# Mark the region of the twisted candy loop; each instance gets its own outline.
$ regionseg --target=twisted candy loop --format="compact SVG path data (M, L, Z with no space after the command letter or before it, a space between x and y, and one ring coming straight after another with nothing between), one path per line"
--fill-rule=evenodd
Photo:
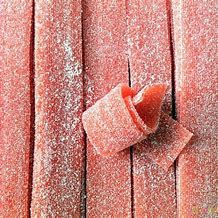
M163 161L162 154L160 154L161 150L156 151L152 146L148 149L151 155L150 156L167 169L178 155L190 138L191 134L175 121L167 115L161 116L161 110L167 87L165 84L155 84L151 86L143 88L140 92L136 94L135 90L127 85L122 83L118 85L102 98L84 112L82 118L84 128L91 143L99 154L106 156L114 154L126 148L147 138L149 134L154 133L157 131L159 124L160 118L164 116L164 122L166 122L166 130L171 133L173 129L168 127L170 126L175 128L175 136L173 141L166 137L165 144L163 142L163 147L167 162ZM179 142L178 138L180 133L184 133ZM177 143L180 148L173 149L173 147ZM170 160L167 160L167 154L170 154ZM159 137L160 133L157 133L158 139L163 137ZM171 154L171 149L175 153ZM158 143L161 144L160 140Z

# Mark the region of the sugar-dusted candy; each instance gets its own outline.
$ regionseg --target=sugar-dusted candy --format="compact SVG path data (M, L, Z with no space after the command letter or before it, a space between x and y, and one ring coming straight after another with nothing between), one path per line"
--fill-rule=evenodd
M98 101L91 107L83 113L83 124L85 129L88 136L89 141L94 145L98 153L102 155L107 155L116 153L137 142L139 139L143 138L143 132L138 128L136 124L132 118L126 105L125 98L133 95L134 91L125 84L119 84L118 86L111 90L108 94Z
M83 32L84 40L85 98L85 103L87 109L104 96L112 89L120 83L128 83L128 65L126 40L125 36L126 32L126 5L125 0L115 1L101 0L103 1L89 0L83 1ZM98 154L93 146L87 138L87 171L86 178L87 196L86 200L87 210L87 217L131 217L131 169L129 148L114 155L106 158Z
M83 108L83 86L82 63L82 35L81 12L81 1L77 0L53 1L35 1L35 8L35 100L35 144L34 155L33 186L31 208L31 217L79 217L83 216L83 204L84 162L84 138L81 119Z
M193 134L176 121L173 119L168 115L164 113L162 113L157 131L153 134L150 135L144 140L139 143L139 147L141 144L140 152L142 152L153 161L159 165L162 168L167 171L168 171L169 167L171 167L176 159L183 150L193 135Z
M14 0L12 1L0 1L0 217L6 218L23 217L29 217L31 182L30 176L31 174L31 161L33 141L32 136L32 126L31 121L33 116L31 103L33 102L33 98L31 90L33 70L32 43L32 2L27 0L21 1Z
M134 90L127 85L123 84L119 84L106 95L95 103L92 107L88 108L83 114L83 124L87 134L88 138L99 154L104 155L110 155L118 152L146 138L148 134L155 132L157 128L159 121L163 99L165 95L166 85L154 85L142 90L143 96L143 100L140 100L141 93L138 93L139 97L134 95L135 94ZM135 106L132 100L133 96L135 98Z
M217 1L191 1L186 0L182 1L172 1L174 40L176 80L177 117L182 124L193 132L194 136L179 157L177 169L178 216L182 218L195 217L217 217L217 167L218 163L217 159L218 123L217 124L218 116L217 98L218 88L217 83L218 79L217 68L217 12Z
M166 113L171 113L171 104L172 100L171 95L172 90L171 87L172 80L171 79L171 58L169 33L170 33L168 22L169 21L167 7L167 1L142 0L138 1L127 0L127 26L128 34L127 39L128 43L129 55L130 71L131 85L139 89L143 88L145 84L164 83L168 85L167 95L164 103L163 108ZM177 211L176 204L175 179L174 166L170 167L167 172L160 167L143 152L143 145L138 145L133 147L133 172L134 214L136 218L147 217L155 218L158 217L176 217Z
M142 120L152 131L147 133L153 133L140 143L142 147L141 151L158 164L164 169L167 170L173 165L173 163L184 148L191 138L193 134L186 129L180 124L175 120L161 110L166 89L166 85L162 84L152 85L153 86L143 88L138 94L133 97L133 104Z

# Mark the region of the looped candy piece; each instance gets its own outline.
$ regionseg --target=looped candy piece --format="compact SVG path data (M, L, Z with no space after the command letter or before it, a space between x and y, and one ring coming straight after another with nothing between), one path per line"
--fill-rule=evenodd
M137 95L134 89L125 84L119 84L106 95L83 113L82 119L84 128L91 143L100 155L106 156L114 154L134 144L141 142L143 149L140 150L146 155L152 159L163 168L167 170L172 164L192 136L192 133L191 133L167 115L162 112L161 109L166 92L167 86L164 84L157 84L143 88ZM159 127L159 122L161 123L160 128Z
M146 138L148 134L155 132L157 128L161 111L161 107L166 90L166 85L162 84L154 85L144 89L135 97L135 91L126 84L119 84L101 99L96 102L93 106L89 108L84 112L82 117L84 128L92 145L94 146L99 154L107 156L120 151ZM141 98L146 99L148 102L140 101ZM144 107L143 111L140 107Z

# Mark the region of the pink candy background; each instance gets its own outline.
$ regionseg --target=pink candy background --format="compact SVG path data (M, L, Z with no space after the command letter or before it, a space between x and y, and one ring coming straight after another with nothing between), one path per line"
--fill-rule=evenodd
M145 218L168 218L217 217L217 211L217 122L218 118L217 103L217 38L216 34L217 18L216 2L212 0L201 1L179 0L164 1L138 0L56 0L43 1L39 0L0 0L0 217L6 218L27 217L57 217L124 218L128 217ZM85 109L92 105L120 82L128 83L138 89L153 83L167 83L169 87L164 111L179 121L195 135L171 168L167 172L163 170L146 156L143 145L136 145L121 152L112 157L103 158L97 154L86 137L81 121L82 113Z

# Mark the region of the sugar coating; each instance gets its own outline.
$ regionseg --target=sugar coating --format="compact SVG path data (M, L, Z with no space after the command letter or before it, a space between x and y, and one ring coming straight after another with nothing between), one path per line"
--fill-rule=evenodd
M182 124L193 132L194 136L189 144L179 157L177 171L178 183L177 187L178 197L178 209L180 217L217 217L217 183L217 144L218 136L217 132L218 124L217 94L218 90L217 83L218 79L217 72L217 37L216 33L217 29L217 1L190 1L172 1L173 5L174 39L176 59L175 63L177 68L176 73L177 80L176 89L178 114L178 118ZM179 38L182 40L175 40Z
M141 151L167 171L169 167L170 167L189 141L193 134L186 129L176 121L171 118L170 116L163 112L161 110L166 89L166 85L162 84L155 84L151 86L143 88L138 94L133 97L133 104L137 111L137 115L141 117L144 123L151 128L153 134L150 135L143 141L139 143L143 146L142 147Z
M84 155L84 141L81 117L83 109L83 86L82 63L82 48L81 5L81 1L74 1L66 0L61 2L53 1L36 1L35 6L35 106L35 146L34 157L33 186L31 212L31 217L78 217L82 216L81 212L82 202L82 189L84 165L83 161Z
M30 50L31 28L32 5L30 1L22 1L22 5L19 1L0 1L0 86L0 217L27 217L29 213L29 179L30 145L30 118L31 114L30 95L30 77L31 73L30 64Z
M127 85L122 83L118 85L102 98L84 112L82 118L84 128L91 143L95 148L98 154L105 156L112 155L136 143L140 142L143 148L143 151L153 160L166 170L170 167L188 142L192 136L192 134L169 116L165 113L161 113L161 108L166 90L166 86L163 84L159 84L144 88L137 94ZM149 136L152 132L153 134Z
M166 102L164 106L165 110L169 112L171 103L171 68L170 45L168 28L167 5L166 1L162 1L158 0L154 2L153 0L147 0L137 1L127 0L127 15L128 35L127 39L128 45L128 52L130 59L130 68L135 72L131 74L132 86L140 89L146 85L151 85L158 82L166 83L169 88L167 93Z
M124 84L120 84L113 89L106 95L101 99L96 102L93 106L83 113L83 125L89 139L89 140L95 148L99 154L107 156L107 155L111 155L124 149L135 143L140 141L147 136L140 130L132 118L127 106L125 102L125 97L133 95L131 88ZM124 95L124 89L128 90L126 94Z
M140 150L145 154L152 160L158 164L165 170L168 171L169 167L172 166L172 165L175 160L185 147L186 145L189 141L193 134L183 127L177 122L174 120L168 115L164 113L162 113L159 125L157 131L153 134L149 135L148 138L141 142L140 143L142 147Z
M131 83L140 89L145 85L156 83L165 83L169 86L168 93L164 109L168 113L170 113L171 103L171 68L170 45L168 26L166 1L137 1L127 0L128 40L128 44L130 60ZM176 204L174 168L171 166L168 172L165 171L148 159L148 157L140 150L143 149L141 145L134 146L133 154L134 204L135 217L176 217Z
M186 129L176 121L171 118L170 116L163 112L161 110L166 89L166 85L162 84L155 84L151 86L143 88L138 94L133 97L133 103L138 113L137 115L141 117L144 123L151 128L152 131L149 133L154 133L147 137L144 141L140 142L142 146L141 151L167 171L168 169L173 163L188 142L193 134Z
M170 167L168 173L158 165L154 163L154 161L148 158L146 154L141 151L142 147L140 144L137 149L134 149L134 169L133 167L134 175L134 197L135 211L134 213L136 218L145 217L162 217L166 218L170 217L174 218L176 213L175 209L176 201L176 197L175 186L173 182L171 182L175 180L173 167Z
M105 0L101 1L85 0L83 3L83 22L84 44L85 83L86 99L86 106L88 108L105 95L120 82L128 83L128 68L127 53L125 41L126 20L125 7L125 1L111 1ZM129 148L111 157L105 158L97 154L92 145L87 140L87 217L97 217L101 218L108 217L131 217L131 174Z

